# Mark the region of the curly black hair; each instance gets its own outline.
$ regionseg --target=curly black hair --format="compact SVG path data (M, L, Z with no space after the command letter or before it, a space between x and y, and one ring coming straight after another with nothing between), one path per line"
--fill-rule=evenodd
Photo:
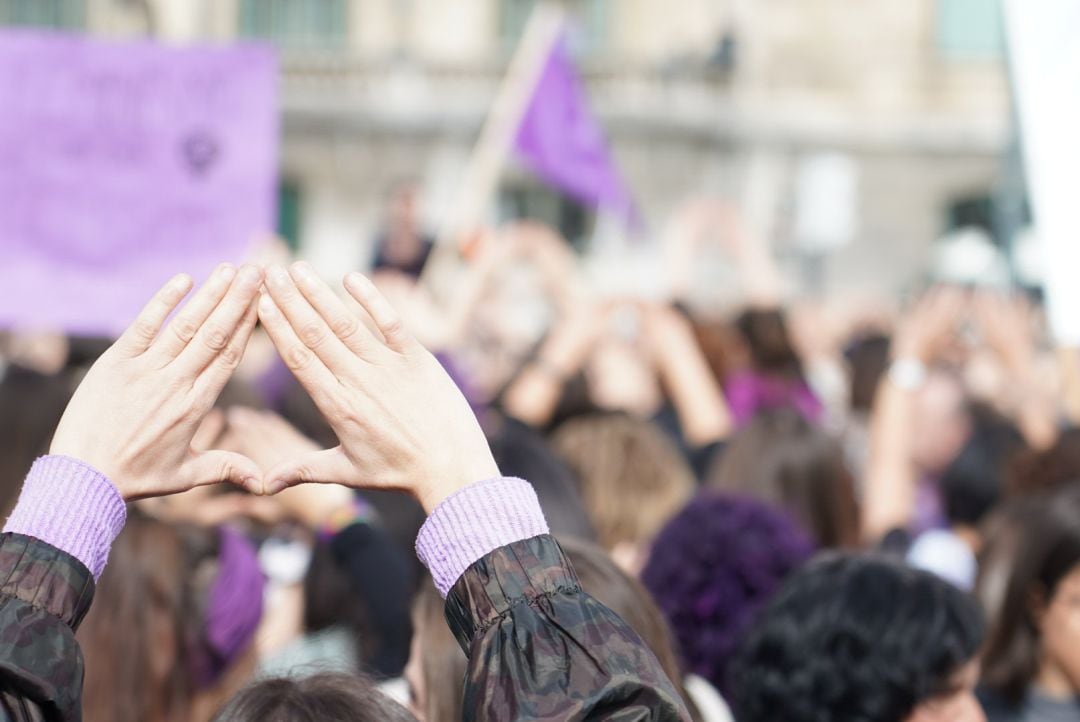
M932 574L904 566L898 561L870 555L834 554L821 557L792 575L759 617L732 665L730 686L735 715L740 722L898 722L908 716L920 702L950 691L952 675L974 657L983 637L984 621L975 600Z

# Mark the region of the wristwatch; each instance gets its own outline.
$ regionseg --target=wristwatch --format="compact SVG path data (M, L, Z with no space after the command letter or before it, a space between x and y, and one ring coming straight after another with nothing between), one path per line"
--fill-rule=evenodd
M925 382L927 375L927 370L925 364L917 358L906 357L897 359L892 362L888 370L888 380L902 390L912 392L917 391Z

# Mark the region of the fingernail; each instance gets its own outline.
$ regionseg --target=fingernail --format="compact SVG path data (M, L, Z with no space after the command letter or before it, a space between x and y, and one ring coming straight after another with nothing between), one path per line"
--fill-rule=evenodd
M276 264L270 266L267 270L267 280L273 284L278 285L285 284L288 280L288 275L284 268Z
M250 287L256 286L262 282L262 272L258 267L250 264L246 264L240 269L239 279L241 284Z
M221 278L226 281L230 281L234 278L236 271L232 265L228 263L223 263L218 268L218 273Z
M251 493L257 495L261 495L264 493L260 479L253 477L248 477L243 480L243 486Z
M258 309L260 314L264 316L274 316L277 312L276 306L270 296L264 293L260 295Z
M361 274L354 272L350 272L345 277L344 281L346 285L357 289L361 288L362 280Z
M268 496L273 495L284 489L287 485L284 481L279 479L277 480L273 480L264 484L263 490L263 494Z
M309 280L314 278L315 276L313 268L306 262L300 261L292 264L291 269L293 273L302 278Z

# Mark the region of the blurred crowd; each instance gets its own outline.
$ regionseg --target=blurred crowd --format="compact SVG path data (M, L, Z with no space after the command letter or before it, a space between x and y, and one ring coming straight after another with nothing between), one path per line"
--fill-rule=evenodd
M502 475L529 481L584 590L618 614L646 642L698 721L973 720L1043 722L1080 719L1080 382L1075 351L1053 347L1038 300L1021 294L932 284L908 297L852 307L828 298L788 299L767 247L742 228L734 211L719 204L700 214L658 275L686 277L701 243L717 242L739 271L741 304L727 309L699 308L674 285L673 297L596 294L570 245L549 228L523 221L478 234L459 250L437 246L423 234L407 205L388 218L371 276L416 336L446 367L479 418ZM304 483L264 497L225 484L132 503L77 638L86 660L84 715L91 722L206 720L251 681L284 676L327 684L327 673L368 676L425 722L461 720L467 659L445 622L443 601L412 548L426 514L415 499L390 491ZM258 327L234 376L199 429L194 446L240 452L263 468L337 443L336 435ZM3 335L0 398L0 507L9 514L33 460L44 453L72 391L110 340L13 331Z

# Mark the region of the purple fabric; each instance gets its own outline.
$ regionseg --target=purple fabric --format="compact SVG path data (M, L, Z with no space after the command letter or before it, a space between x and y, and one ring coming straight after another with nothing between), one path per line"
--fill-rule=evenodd
M550 51L515 137L515 150L521 161L542 179L587 204L606 207L633 223L637 220L633 200L613 161L598 121L590 111L584 86L568 54L565 36L560 36Z
M732 375L725 387L725 395L737 426L743 426L751 421L759 410L784 407L793 408L810 423L820 423L824 412L823 406L805 382L770 377L754 372L743 372Z
M4 30L0 34L0 236L4 254L0 270L0 325L60 328L77 334L112 335L122 331L154 291L179 270L204 278L219 261L241 261L252 244L275 227L278 122L275 57L268 47L257 45L171 47L148 41L107 41L53 32Z
M75 557L87 567L95 579L99 578L106 564L111 545L123 528L126 518L126 506L118 490L103 474L81 461L66 456L50 455L36 460L25 480L18 502L4 527L4 531L34 537Z
M193 654L193 674L197 685L202 689L212 686L251 644L262 616L265 581L254 547L246 538L231 528L221 526L217 574L209 592L204 623L203 643Z
M494 550L517 541L549 533L548 527L535 492L528 482L515 478L500 477L475 483L455 493L439 504L422 526L416 541L416 550L419 558L429 570L441 595L445 597L459 578L473 563Z
M280 411L283 403L290 389L295 383L295 378L280 356L275 356L269 366L255 380L254 385L263 402L268 408Z

